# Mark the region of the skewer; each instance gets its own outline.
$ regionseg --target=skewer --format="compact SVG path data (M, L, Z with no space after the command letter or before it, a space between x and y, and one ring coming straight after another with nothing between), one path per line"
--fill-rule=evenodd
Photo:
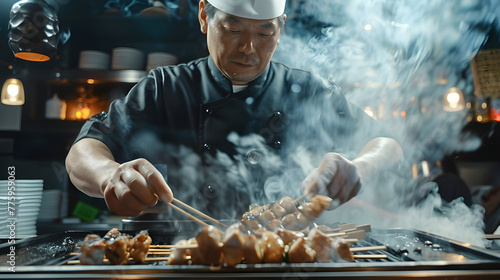
M171 244L167 244L163 245L150 245L149 249L150 248L172 248L176 247L175 245Z
M348 235L344 232L338 232L336 233L326 234L327 237L342 237Z
M356 259L386 259L387 257L387 255L383 254L375 254L371 255L354 255L352 256Z
M485 234L485 238L488 239L500 239L500 234Z
M338 232L334 233L326 234L326 236L332 238L337 237L348 238L360 239L364 239L366 236L365 232L361 230L357 230L353 231L343 232Z
M376 250L387 250L387 247L385 246L371 246L367 247L358 247L350 248L350 251L353 252L373 251Z
M180 205L189 210L211 221L212 222L225 228L228 228L228 226L221 222L209 216L198 210L179 200L175 198L173 198L173 202L180 204Z
M304 194L302 195L296 199L294 200L294 204L296 204L303 199L305 198L310 194Z
M204 222L190 214L185 211L177 206L171 203L169 205L175 210L181 213L198 223L204 226L205 227L209 226L208 224Z
M145 258L145 262L162 261L168 261L169 258L167 257L152 257L150 258ZM66 263L66 264L71 265L78 265L80 264L80 260L71 260ZM107 259L102 260L107 263L110 261ZM132 258L131 258L128 260L132 260Z

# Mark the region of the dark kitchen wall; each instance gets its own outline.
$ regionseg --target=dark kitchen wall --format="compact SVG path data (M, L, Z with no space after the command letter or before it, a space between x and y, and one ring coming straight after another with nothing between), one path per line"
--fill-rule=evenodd
M175 54L181 63L207 55L204 36L199 29L196 12L198 0L179 1L175 0L164 0L163 3L186 3L184 7L172 5L167 7L168 16L143 16L138 13L148 7L140 4L149 1L135 0L49 0L58 4L58 14L61 38L56 56L49 62L29 62L16 59L8 45L8 34L9 14L12 6L18 0L0 0L0 86L12 72L8 67L12 64L16 72L24 82L26 91L26 104L15 108L15 113L22 110L21 131L4 131L0 126L0 180L6 180L5 172L8 166L15 166L17 171L17 179L44 179L46 189L61 189L70 188L64 165L64 159L70 146L83 122L50 120L44 118L44 98L49 94L43 78L49 74L67 70L72 71L78 69L79 54L83 50L98 50L106 52L111 55L113 47L133 47L142 50L145 54L155 51L169 52ZM106 208L102 200L93 200L77 192L73 192L74 197L69 197L73 201L83 200L100 208ZM0 105L0 118L9 118L13 116L10 112L15 107Z
M53 61L42 63L29 63L29 65L22 61L17 61L18 67L37 68L51 68L55 67L68 68L77 67L79 52L86 49L100 50L111 53L112 48L126 46L139 48L146 53L154 51L163 51L175 53L181 62L190 60L205 55L204 38L199 30L196 16L197 0L175 1L166 0L161 2L175 4L167 7L167 16L140 16L140 11L148 6L139 4L148 1L126 0L94 0L90 1L74 0L50 0L59 4L58 11L61 39L57 55ZM10 8L18 1L10 0L1 0L0 5L0 59L3 64L15 62L8 45L7 33ZM186 7L174 6L177 2L185 3Z

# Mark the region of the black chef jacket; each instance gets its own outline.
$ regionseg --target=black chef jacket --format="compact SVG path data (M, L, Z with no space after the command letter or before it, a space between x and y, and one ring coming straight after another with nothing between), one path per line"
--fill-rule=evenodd
M267 69L242 92L234 93L231 82L218 69L211 57L206 57L182 65L162 67L150 71L149 75L132 88L126 97L112 102L108 113L102 112L85 123L76 141L88 137L100 140L110 149L116 161L121 163L141 157L155 163L167 163L168 182L177 197L189 188L197 190L197 201L190 202L202 208L208 207L207 211L212 212L211 200L224 199L216 203L219 207L236 209L235 213L242 213L249 203L265 199L265 192L261 189L268 174L255 167L254 159L251 168L256 178L251 189L246 186L234 187L238 184L251 184L242 182L226 182L224 172L206 172L215 159L225 154L224 160L247 159L249 151L255 151L255 147L239 147L229 139L233 136L257 135L273 154L286 158L300 147L319 156L342 147L353 145L352 137L362 127L372 127L370 118L358 108L350 106L336 85L327 85L309 72L291 68L279 63L271 62ZM186 171L186 155L171 156L181 150L188 150L199 156L199 161L195 160L191 171L196 178L199 174L203 178L194 181L200 187L188 186L183 178L174 179L181 169ZM360 142L364 144L375 135L366 132ZM257 153L257 158L267 155L267 151ZM293 186L292 196L296 192L300 182ZM250 155L255 159L255 152ZM238 156L243 153L247 153L242 157Z

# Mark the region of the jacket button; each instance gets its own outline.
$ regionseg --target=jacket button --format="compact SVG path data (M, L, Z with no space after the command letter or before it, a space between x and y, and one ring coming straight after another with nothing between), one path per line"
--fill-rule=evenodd
M273 144L276 149L280 149L282 144L279 140L276 140Z
M210 150L211 148L212 147L208 144L206 142L203 146L205 150Z

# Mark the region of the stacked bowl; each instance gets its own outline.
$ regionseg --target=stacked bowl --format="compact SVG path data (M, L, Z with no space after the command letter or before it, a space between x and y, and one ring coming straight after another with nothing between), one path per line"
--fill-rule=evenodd
M36 224L42 199L43 185L43 180L39 179L31 180L15 180L10 182L6 180L0 180L0 238L22 238L37 235Z

